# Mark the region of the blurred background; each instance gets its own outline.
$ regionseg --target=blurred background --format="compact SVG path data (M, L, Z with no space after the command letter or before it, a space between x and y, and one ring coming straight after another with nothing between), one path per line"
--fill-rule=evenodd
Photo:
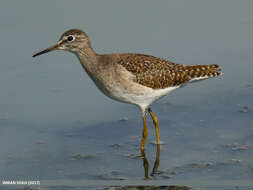
M72 28L79 28L87 33L96 52L103 53L131 52L149 54L183 64L218 64L223 70L223 77L207 80L189 85L160 100L153 106L161 124L161 137L165 144L161 150L161 161L160 168L164 175L157 175L158 179L167 180L172 177L177 178L231 179L236 177L228 173L232 171L238 173L238 179L253 179L252 164L253 108L253 65L253 46L252 42L253 20L253 0L215 0L211 1L193 0L163 0L159 1L145 0L138 1L130 0L126 1L108 0L42 1L25 0L21 1L0 1L0 54L1 58L0 69L0 176L12 180L17 178L26 179L30 177L40 180L47 179L99 179L104 176L123 176L123 179L141 179L143 175L142 160L130 157L137 152L142 128L140 111L133 106L113 101L106 97L100 92L82 69L77 58L68 52L58 51L32 59L33 54L54 44L63 32ZM179 166L188 168L190 163L213 163L212 173L195 170L181 173L175 177L170 173L173 168ZM147 150L156 150L152 143L155 138L151 120L149 120L150 136ZM233 164L228 166L227 173L219 166L223 163L230 163L231 159ZM73 155L84 155L83 159L73 161ZM155 152L150 151L148 159L154 161ZM93 160L84 156L95 156ZM121 148L115 149L115 144ZM122 158L126 164L122 165ZM115 169L118 173L112 173Z

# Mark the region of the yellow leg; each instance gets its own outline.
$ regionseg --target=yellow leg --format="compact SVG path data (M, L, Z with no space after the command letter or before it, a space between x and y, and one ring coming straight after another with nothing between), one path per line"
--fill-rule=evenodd
M158 119L157 118L152 111L151 108L148 108L148 111L152 118L154 125L155 125L156 135L157 144L160 144L160 140L159 127Z
M152 176L153 176L158 172L158 168L160 163L160 144L157 144L156 158L153 169L151 175Z
M149 172L148 174L149 170L149 164L145 154L145 151L143 150L141 150L141 155L143 160L144 174L145 179L150 179L149 176Z
M143 112L143 134L141 142L140 151L143 152L146 141L148 134L147 122L146 117L146 112Z

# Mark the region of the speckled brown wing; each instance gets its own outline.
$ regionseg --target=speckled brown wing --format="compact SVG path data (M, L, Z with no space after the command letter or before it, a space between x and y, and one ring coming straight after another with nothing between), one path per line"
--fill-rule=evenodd
M153 56L140 54L120 54L119 58L117 63L121 65L133 74L136 78L136 82L145 86L155 89L163 89L167 87L176 86L184 84L188 82L191 82L195 80L200 80L206 78L215 77L221 75L221 70L218 65L212 64L214 65L204 65L188 66L180 64L176 64L172 62L161 59Z

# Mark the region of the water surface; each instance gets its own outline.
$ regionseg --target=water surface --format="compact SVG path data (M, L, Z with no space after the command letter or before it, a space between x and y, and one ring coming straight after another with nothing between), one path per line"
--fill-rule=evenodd
M252 2L229 0L204 2L199 0L187 1L133 1L120 2L111 0L107 1L48 1L38 2L26 0L24 1L4 1L0 3L1 48L0 81L1 90L0 97L0 178L8 180L40 180L43 184L40 189L65 189L58 186L69 180L78 181L83 188L87 188L84 183L95 189L105 189L109 185L123 188L133 185L174 185L205 189L243 189L253 188L250 182L253 177L253 93L253 53L252 39L253 23ZM58 51L33 59L32 55L39 50L48 47L57 41L62 32L71 28L79 28L85 30L89 35L95 50L100 53L123 52L138 52L165 58L178 63L189 64L219 64L225 73L222 77L188 85L154 104L151 108L160 120L161 139L164 143L158 152L155 143L154 129L151 119L147 118L150 133L146 147L145 157L141 157L138 150L142 128L141 114L134 106L116 102L102 95L83 71L76 57L70 53ZM54 183L59 185L50 187L49 183ZM152 175L154 164L156 169ZM143 180L148 177L153 180ZM19 188L7 186L12 189Z

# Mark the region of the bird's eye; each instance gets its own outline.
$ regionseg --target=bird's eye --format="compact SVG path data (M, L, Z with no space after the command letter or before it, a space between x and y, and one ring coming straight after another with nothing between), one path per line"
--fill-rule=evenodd
M70 42L74 40L76 38L72 35L71 35L67 37L67 41Z

